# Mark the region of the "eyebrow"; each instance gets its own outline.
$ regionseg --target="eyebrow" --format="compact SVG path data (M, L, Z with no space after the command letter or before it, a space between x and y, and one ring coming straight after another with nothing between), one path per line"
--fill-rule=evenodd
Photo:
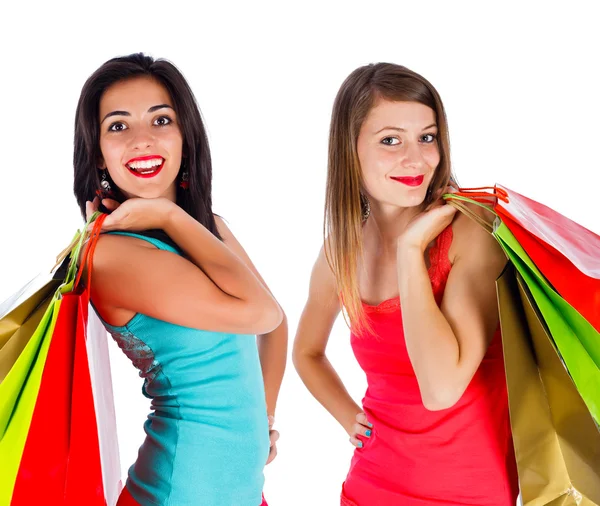
M390 126L386 126L379 130L380 131L374 132L377 134L385 130L394 130L402 132L406 132L406 130L402 128L398 127ZM423 128L422 130L426 130L433 127L437 127L437 123L433 123Z
M109 113L103 118L100 124L101 124L108 118L112 116L131 116L130 112L125 111L117 110ZM153 106L148 109L148 113L151 113L163 108L168 108L174 110L170 105L166 104L159 104L161 105L157 105Z

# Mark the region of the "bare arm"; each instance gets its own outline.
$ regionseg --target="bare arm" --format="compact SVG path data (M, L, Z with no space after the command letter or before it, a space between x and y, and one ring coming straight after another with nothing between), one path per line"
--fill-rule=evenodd
M326 346L333 325L341 309L335 279L327 263L323 248L313 268L310 284L309 296L300 320L294 344L293 355L293 362L303 382L316 399L325 407L344 428L348 434L352 434L357 414L362 412L361 407L356 404L347 391L338 375L325 355Z
M139 312L160 319L188 327L225 332L252 334L270 332L280 324L282 316L279 306L262 283L237 255L179 207L165 199L129 199L106 219L103 229L138 230L161 227L186 253L191 261L169 252L157 250L142 240L123 236L102 236L97 245L92 276L92 299L103 315L110 314L109 323L123 324L134 314Z
M403 325L408 352L417 377L424 405L431 410L445 409L455 404L461 397L479 366L484 356L498 324L498 318L495 280L505 265L506 259L495 239L467 217L459 214L453 224L454 236L454 260L440 309L435 302L422 251L417 248L398 248L398 273L399 291L403 307Z
M287 319L285 313L281 310L283 316L280 325L271 331L258 335L258 347L266 395L267 411L269 415L274 416L279 392L285 370L287 353L288 335ZM219 232L227 246L241 258L267 290L269 289L243 248L220 217L215 217Z

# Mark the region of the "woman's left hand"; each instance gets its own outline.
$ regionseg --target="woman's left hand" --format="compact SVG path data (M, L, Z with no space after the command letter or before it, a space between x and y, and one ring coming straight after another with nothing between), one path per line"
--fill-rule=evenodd
M427 247L452 221L457 210L452 206L444 202L441 198L443 193L453 193L457 191L453 186L447 186L444 192L438 191L437 198L431 206L421 213L410 223L405 231L398 239L398 249L408 249L415 248L419 250L423 253Z
M105 220L102 226L102 233L113 230L136 231L141 231L151 229L163 229L168 219L170 211L176 207L176 204L165 198L155 198L151 199L137 198L131 198L120 204L112 199L103 199L102 203L111 213ZM86 213L88 217L97 210L100 202L96 197L92 202L86 202ZM89 230L93 229L93 224L89 224Z
M277 455L277 450L276 443L280 436L279 431L272 429L274 422L274 417L270 415L268 416L269 424L269 429L270 449L268 459L266 465L272 462Z

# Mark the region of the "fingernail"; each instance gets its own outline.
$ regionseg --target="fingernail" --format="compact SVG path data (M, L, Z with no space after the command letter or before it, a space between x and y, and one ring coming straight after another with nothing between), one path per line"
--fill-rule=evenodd
M363 443L361 442L359 442L358 445L359 448L362 448L363 447Z
M366 434L365 432L366 437L370 437L372 432L371 430L366 430Z
M367 424L369 427L373 427L373 424L369 422L367 422Z

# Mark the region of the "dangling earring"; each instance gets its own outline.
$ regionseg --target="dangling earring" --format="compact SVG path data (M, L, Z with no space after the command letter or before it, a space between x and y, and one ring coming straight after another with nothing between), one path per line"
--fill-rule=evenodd
M370 206L370 202L367 196L361 192L360 195L362 214L362 221L366 221L370 215L371 210Z
M107 170L103 169L100 183L101 189L97 190L96 194L102 199L113 196L112 189L110 184L107 178Z
M184 170L181 175L181 179L180 186L182 189L187 190L189 187L189 172L188 174L187 170Z

